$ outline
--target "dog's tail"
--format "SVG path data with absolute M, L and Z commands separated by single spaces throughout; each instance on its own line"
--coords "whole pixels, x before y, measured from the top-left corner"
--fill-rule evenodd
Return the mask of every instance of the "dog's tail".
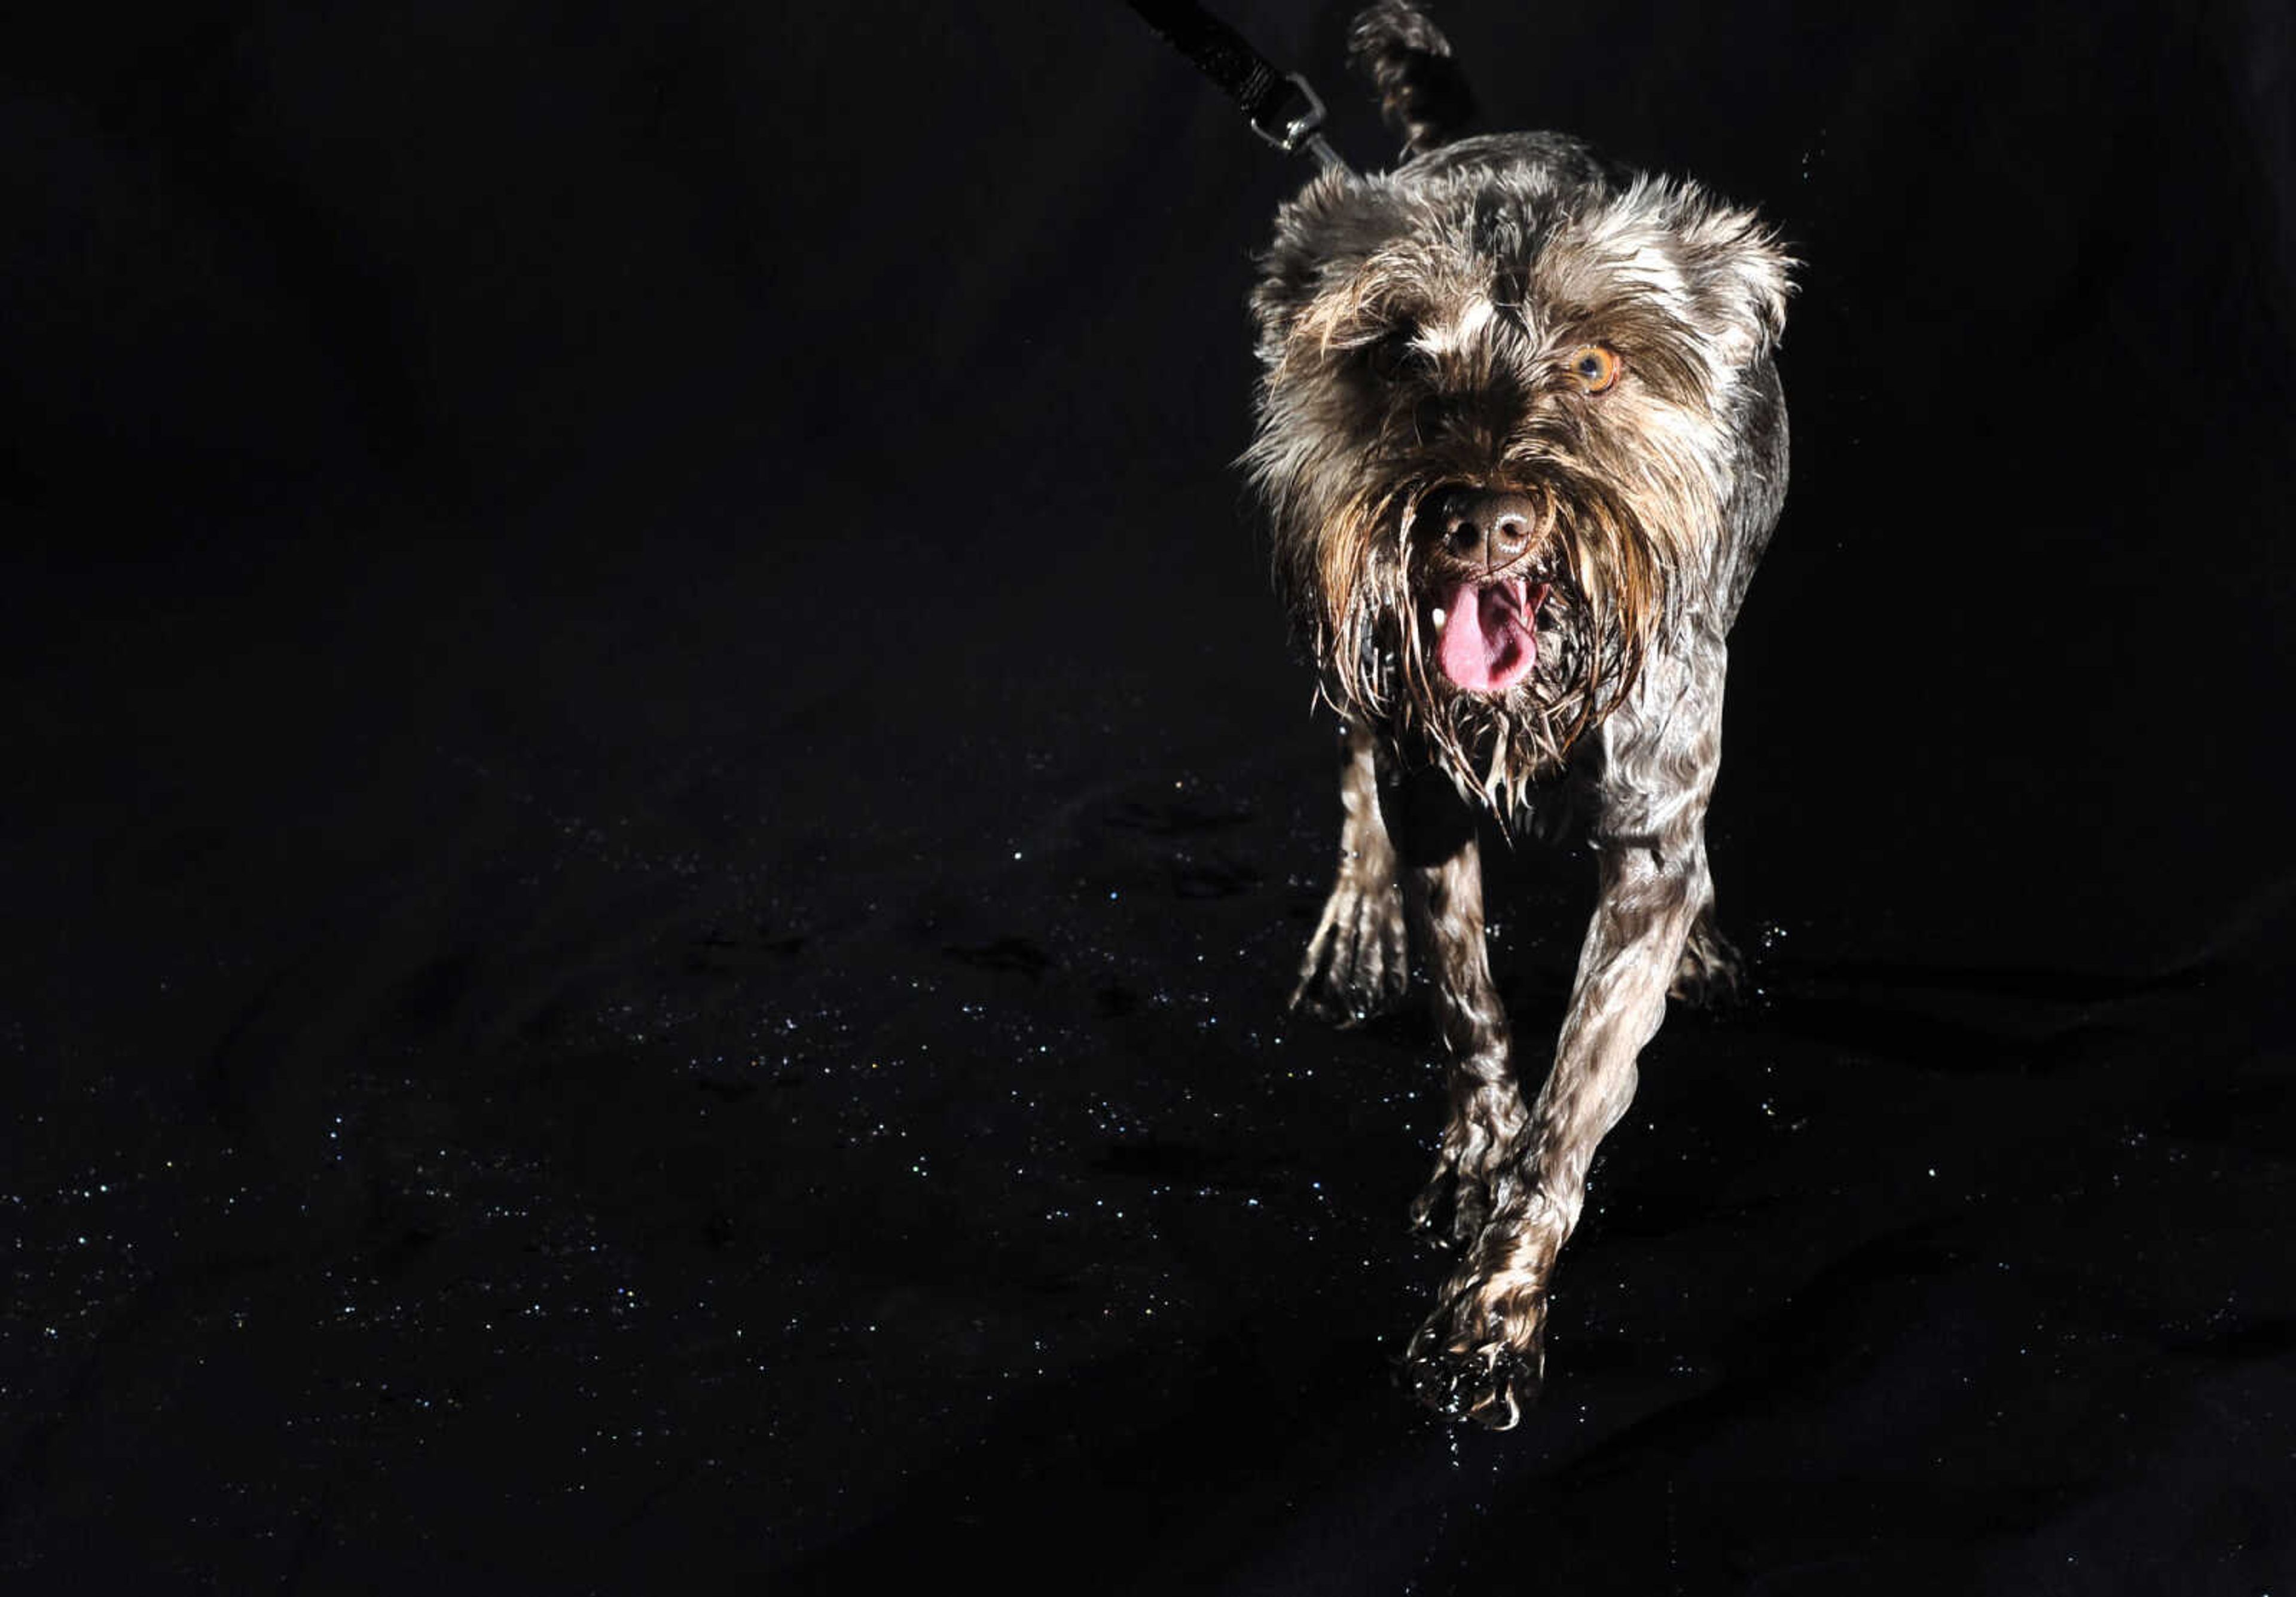
M 1474 115 L 1473 99 L 1464 76 L 1455 61 L 1450 44 L 1424 12 L 1408 0 L 1378 0 L 1357 14 L 1349 31 L 1350 61 L 1371 78 L 1380 92 L 1382 115 L 1389 127 L 1404 140 L 1406 152 L 1414 155 L 1437 147 L 1463 129 Z

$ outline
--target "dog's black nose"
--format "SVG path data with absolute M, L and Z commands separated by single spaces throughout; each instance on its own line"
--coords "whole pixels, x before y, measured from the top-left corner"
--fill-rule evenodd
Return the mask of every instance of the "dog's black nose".
M 1520 558 L 1530 546 L 1539 525 L 1539 507 L 1530 496 L 1517 493 L 1456 489 L 1444 494 L 1437 509 L 1447 550 L 1458 559 L 1479 561 L 1489 568 L 1502 567 Z

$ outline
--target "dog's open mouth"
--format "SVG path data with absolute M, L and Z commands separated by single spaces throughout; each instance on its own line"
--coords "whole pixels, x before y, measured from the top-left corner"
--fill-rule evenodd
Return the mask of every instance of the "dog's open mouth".
M 1551 585 L 1514 575 L 1482 582 L 1463 579 L 1431 616 L 1440 635 L 1435 655 L 1445 676 L 1458 688 L 1474 693 L 1495 694 L 1510 690 L 1531 672 L 1537 662 L 1536 618 Z

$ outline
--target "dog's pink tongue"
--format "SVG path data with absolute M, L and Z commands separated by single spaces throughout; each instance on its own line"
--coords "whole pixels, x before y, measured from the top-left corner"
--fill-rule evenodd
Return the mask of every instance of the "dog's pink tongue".
M 1528 675 L 1536 663 L 1536 639 L 1524 581 L 1514 578 L 1480 588 L 1464 581 L 1449 597 L 1437 658 L 1444 672 L 1456 685 L 1471 692 L 1493 693 L 1506 691 Z

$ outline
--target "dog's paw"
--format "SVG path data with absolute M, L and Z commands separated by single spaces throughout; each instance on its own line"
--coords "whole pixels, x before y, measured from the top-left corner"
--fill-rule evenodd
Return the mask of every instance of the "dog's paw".
M 1479 1282 L 1453 1294 L 1418 1328 L 1396 1371 L 1397 1384 L 1413 1398 L 1447 1419 L 1469 1420 L 1497 1431 L 1513 1429 L 1538 1397 L 1543 1380 L 1546 1294 L 1543 1279 L 1513 1275 Z
M 1289 1009 L 1340 1026 L 1357 1025 L 1398 1008 L 1407 994 L 1409 977 L 1406 926 L 1400 889 L 1390 880 L 1367 887 L 1344 879 L 1333 890 L 1302 962 L 1299 979 L 1289 1002 Z
M 1537 1396 L 1542 1381 L 1549 1280 L 1570 1225 L 1564 1211 L 1538 1189 L 1500 1174 L 1494 1179 L 1492 1212 L 1464 1251 L 1464 1259 L 1446 1282 L 1435 1307 L 1413 1335 L 1398 1370 L 1398 1383 L 1420 1402 L 1447 1417 L 1471 1419 L 1491 1429 L 1511 1429 Z
M 1723 1008 L 1736 1001 L 1742 992 L 1744 967 L 1741 954 L 1705 915 L 1694 921 L 1669 989 L 1669 997 L 1698 1008 Z

